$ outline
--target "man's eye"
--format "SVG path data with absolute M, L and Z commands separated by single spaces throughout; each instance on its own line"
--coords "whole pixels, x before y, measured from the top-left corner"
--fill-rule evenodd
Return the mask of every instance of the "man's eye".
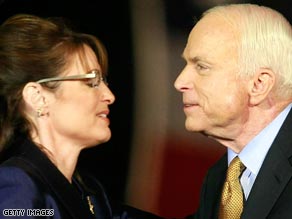
M 208 69 L 208 67 L 204 65 L 198 63 L 196 66 L 196 69 L 199 70 L 204 70 Z

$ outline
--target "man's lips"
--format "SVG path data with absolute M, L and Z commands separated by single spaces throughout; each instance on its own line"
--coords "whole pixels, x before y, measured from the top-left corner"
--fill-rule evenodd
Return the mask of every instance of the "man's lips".
M 190 112 L 200 105 L 196 103 L 183 103 L 183 109 L 185 113 Z
M 189 107 L 198 106 L 198 104 L 196 103 L 183 103 L 184 108 Z

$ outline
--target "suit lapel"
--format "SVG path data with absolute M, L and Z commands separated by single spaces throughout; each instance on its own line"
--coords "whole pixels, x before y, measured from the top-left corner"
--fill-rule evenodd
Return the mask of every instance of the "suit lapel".
M 276 138 L 267 154 L 262 166 L 256 179 L 246 204 L 241 219 L 251 219 L 266 218 L 269 213 L 283 190 L 292 176 L 292 168 L 289 159 L 292 154 L 292 139 L 291 135 L 292 131 L 292 112 L 290 111 Z
M 26 162 L 33 170 L 34 175 L 43 181 L 44 186 L 51 188 L 50 189 L 58 199 L 59 203 L 61 203 L 68 213 L 73 218 L 77 219 L 84 218 L 89 219 L 93 217 L 89 210 L 85 204 L 82 200 L 76 189 L 68 181 L 61 173 L 54 164 L 52 164 L 50 160 L 34 145 L 28 141 L 24 144 L 25 152 L 21 154 L 20 158 L 23 158 Z
M 225 154 L 209 171 L 205 184 L 207 185 L 205 192 L 206 196 L 204 197 L 204 201 L 203 201 L 205 206 L 204 209 L 204 218 L 212 218 L 217 219 L 218 217 L 218 212 L 221 195 L 223 184 L 225 180 L 227 167 L 227 154 Z M 210 210 L 210 209 L 214 209 L 215 210 Z

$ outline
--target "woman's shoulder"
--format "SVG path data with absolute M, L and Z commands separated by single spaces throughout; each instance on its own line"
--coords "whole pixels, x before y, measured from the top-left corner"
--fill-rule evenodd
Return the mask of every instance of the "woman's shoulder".
M 17 166 L 9 165 L 0 165 L 0 204 L 1 208 L 33 208 L 34 202 L 39 201 L 35 198 L 40 196 L 38 194 L 39 192 L 38 187 L 35 182 L 27 172 Z
M 9 159 L 0 165 L 0 217 L 1 219 L 4 213 L 12 213 L 14 214 L 9 216 L 15 216 L 14 213 L 23 214 L 17 216 L 28 216 L 29 218 L 34 215 L 45 216 L 54 216 L 54 218 L 61 218 L 59 214 L 58 208 L 55 200 L 49 193 L 45 192 L 44 187 L 35 174 L 25 161 L 18 157 L 14 157 Z
M 19 208 L 30 209 L 43 206 L 45 204 L 41 197 L 41 191 L 37 182 L 29 173 L 26 169 L 25 165 L 20 160 L 16 159 L 9 159 L 0 165 L 0 208 L 9 208 L 9 209 L 13 208 L 17 209 Z
M 7 165 L 6 163 L 0 165 L 0 191 L 1 191 L 6 188 L 12 189 L 11 188 L 16 186 L 16 187 L 20 186 L 21 187 L 25 187 L 28 189 L 30 189 L 34 187 L 34 183 L 32 179 L 27 172 L 18 166 L 11 165 Z M 4 197 L 2 196 L 0 196 L 0 197 Z

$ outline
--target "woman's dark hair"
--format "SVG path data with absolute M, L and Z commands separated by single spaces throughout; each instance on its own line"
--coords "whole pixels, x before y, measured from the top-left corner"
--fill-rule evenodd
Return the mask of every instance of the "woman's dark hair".
M 54 77 L 62 73 L 70 62 L 70 58 L 75 54 L 84 52 L 84 45 L 89 46 L 94 52 L 104 74 L 107 72 L 107 53 L 103 45 L 95 36 L 87 34 L 75 32 L 67 26 L 62 19 L 42 18 L 32 15 L 21 14 L 10 17 L 0 27 L 0 151 L 4 149 L 9 142 L 17 135 L 23 135 L 28 137 L 32 126 L 31 122 L 25 116 L 22 98 L 22 91 L 25 85 L 29 82 L 34 82 L 44 78 Z M 43 85 L 52 89 L 49 85 Z

